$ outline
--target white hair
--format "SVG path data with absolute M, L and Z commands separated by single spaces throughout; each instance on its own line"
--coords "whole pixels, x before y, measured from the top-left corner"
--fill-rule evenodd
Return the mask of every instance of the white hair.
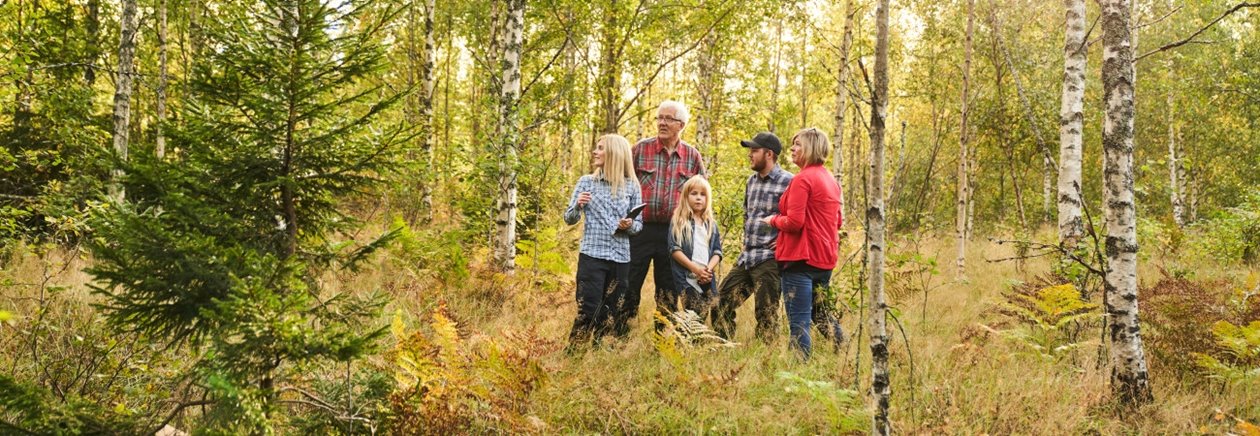
M 665 108 L 671 108 L 675 109 L 675 118 L 681 121 L 685 124 L 689 122 L 690 114 L 686 105 L 681 102 L 673 100 L 666 100 L 661 102 L 658 108 L 658 113 Z

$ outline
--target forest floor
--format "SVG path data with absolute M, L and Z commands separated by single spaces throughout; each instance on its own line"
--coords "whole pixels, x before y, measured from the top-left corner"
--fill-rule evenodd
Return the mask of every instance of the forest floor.
M 893 426 L 898 433 L 968 434 L 1195 433 L 1257 430 L 1248 423 L 1260 422 L 1260 386 L 1230 385 L 1173 372 L 1152 361 L 1155 402 L 1132 412 L 1109 403 L 1109 371 L 1098 362 L 1101 331 L 1097 321 L 1057 340 L 1069 350 L 1050 357 L 1031 350 L 1030 344 L 1001 335 L 986 326 L 1004 324 L 996 309 L 1013 284 L 1032 280 L 1051 269 L 1049 257 L 1018 263 L 985 261 L 1015 256 L 1011 247 L 977 239 L 971 246 L 966 282 L 953 280 L 954 241 L 931 240 L 918 244 L 913 261 L 903 262 L 900 275 L 890 280 L 890 303 L 905 333 L 890 322 Z M 524 412 L 539 431 L 622 433 L 732 433 L 809 434 L 864 431 L 870 426 L 865 392 L 869 386 L 869 341 L 858 323 L 866 324 L 866 314 L 853 311 L 861 301 L 855 289 L 857 256 L 832 279 L 842 300 L 851 303 L 841 319 L 848 339 L 837 352 L 814 333 L 814 359 L 804 363 L 787 350 L 785 330 L 776 343 L 766 344 L 754 339 L 751 298 L 738 312 L 737 346 L 726 348 L 685 348 L 678 354 L 660 351 L 661 339 L 652 335 L 653 293 L 651 282 L 644 286 L 639 314 L 629 337 L 574 356 L 557 351 L 542 358 L 549 377 L 528 400 Z M 493 335 L 506 331 L 530 330 L 563 346 L 575 312 L 572 278 L 560 275 L 556 286 L 506 286 L 499 292 L 445 293 L 451 312 L 467 330 Z M 1199 278 L 1246 276 L 1246 267 L 1183 265 L 1196 271 Z M 1159 281 L 1166 259 L 1144 260 L 1140 275 L 1144 287 Z M 532 271 L 523 267 L 515 280 L 529 282 Z M 850 239 L 846 253 L 859 249 Z M 728 269 L 734 260 L 725 259 L 722 268 Z M 535 285 L 547 282 L 533 274 Z M 933 274 L 932 259 L 941 260 Z
M 406 271 L 387 254 L 371 268 L 328 278 L 337 289 L 380 289 L 391 297 L 383 324 L 393 317 L 421 331 L 441 306 L 457 325 L 460 339 L 467 345 L 526 334 L 535 339 L 535 363 L 542 374 L 514 395 L 507 407 L 512 416 L 477 424 L 509 432 L 550 433 L 690 433 L 823 434 L 865 432 L 871 424 L 866 394 L 870 381 L 866 312 L 853 310 L 867 298 L 855 290 L 859 259 L 855 258 L 834 276 L 841 303 L 849 306 L 841 318 L 848 340 L 836 351 L 815 334 L 813 359 L 805 363 L 787 349 L 785 330 L 777 342 L 767 344 L 754 339 L 751 300 L 739 309 L 734 347 L 693 347 L 671 344 L 652 334 L 653 295 L 651 282 L 644 286 L 640 311 L 628 339 L 608 341 L 598 348 L 573 354 L 563 351 L 575 311 L 571 270 L 576 256 L 567 243 L 523 255 L 554 259 L 547 272 L 525 263 L 514 277 L 488 274 L 480 264 L 486 253 L 469 253 L 470 275 L 439 280 L 436 268 Z M 967 434 L 1126 434 L 1248 433 L 1260 419 L 1260 386 L 1225 383 L 1169 369 L 1150 351 L 1154 402 L 1132 412 L 1110 403 L 1107 365 L 1099 365 L 1099 323 L 1083 321 L 1075 331 L 1041 342 L 1067 346 L 1053 356 L 1035 351 L 1031 344 L 996 332 L 1016 325 L 996 310 L 1013 284 L 1033 281 L 1051 268 L 1048 256 L 1023 263 L 986 261 L 1014 256 L 1011 247 L 978 240 L 972 243 L 965 282 L 952 279 L 953 240 L 926 240 L 913 249 L 893 246 L 900 263 L 890 281 L 890 303 L 903 331 L 890 322 L 893 426 L 896 433 Z M 91 300 L 81 260 L 48 263 L 27 255 L 5 266 L 11 284 L 46 282 L 64 290 L 66 298 Z M 1207 264 L 1178 266 L 1193 270 L 1198 278 L 1238 279 L 1248 274 L 1246 267 Z M 4 328 L 0 332 L 6 369 L 19 366 L 9 360 L 22 354 L 20 329 Z M 1159 281 L 1170 259 L 1143 259 L 1140 276 L 1144 287 Z M 361 366 L 390 372 L 393 340 L 388 338 L 381 351 Z M 5 301 L 20 317 L 28 306 L 14 293 Z M 149 364 L 177 371 L 180 358 Z M 51 317 L 91 311 L 85 305 Z M 854 254 L 858 249 L 851 237 L 844 250 Z M 52 355 L 47 362 L 74 357 Z M 727 258 L 723 271 L 735 262 Z

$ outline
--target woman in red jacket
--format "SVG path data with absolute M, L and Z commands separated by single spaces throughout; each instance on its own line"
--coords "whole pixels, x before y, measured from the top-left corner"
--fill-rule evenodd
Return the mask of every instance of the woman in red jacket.
M 794 163 L 801 168 L 780 199 L 779 214 L 764 218 L 763 222 L 779 230 L 775 251 L 775 257 L 781 269 L 781 284 L 793 344 L 808 361 L 811 351 L 810 331 L 815 289 L 829 286 L 832 269 L 836 266 L 838 255 L 838 232 L 842 224 L 841 191 L 833 176 L 823 164 L 830 149 L 826 135 L 816 128 L 807 128 L 797 133 L 792 139 L 791 156 Z

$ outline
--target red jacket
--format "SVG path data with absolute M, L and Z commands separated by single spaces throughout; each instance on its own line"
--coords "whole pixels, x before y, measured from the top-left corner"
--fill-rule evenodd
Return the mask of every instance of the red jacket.
M 841 190 L 831 173 L 821 164 L 807 165 L 795 176 L 782 196 L 779 205 L 780 214 L 772 218 L 772 225 L 779 230 L 774 256 L 778 262 L 802 261 L 811 266 L 826 270 L 834 269 L 838 259 L 838 231 L 842 225 Z

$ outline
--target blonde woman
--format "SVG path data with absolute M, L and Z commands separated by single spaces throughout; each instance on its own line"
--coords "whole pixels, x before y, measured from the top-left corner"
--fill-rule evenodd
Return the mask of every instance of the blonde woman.
M 713 213 L 711 187 L 705 178 L 697 176 L 689 179 L 683 184 L 679 201 L 673 212 L 667 237 L 667 244 L 671 253 L 673 279 L 679 294 L 663 300 L 670 306 L 664 308 L 671 313 L 678 310 L 678 297 L 682 298 L 682 307 L 698 314 L 703 320 L 716 296 L 714 283 L 717 282 L 716 269 L 722 258 L 721 236 Z
M 842 224 L 841 190 L 832 175 L 823 164 L 830 149 L 826 135 L 816 127 L 799 131 L 792 139 L 791 152 L 792 161 L 802 169 L 793 178 L 780 200 L 779 214 L 768 216 L 762 221 L 779 230 L 775 251 L 775 257 L 781 269 L 781 285 L 793 345 L 807 361 L 811 353 L 810 329 L 816 289 L 829 286 L 832 269 L 836 266 L 838 255 L 838 232 Z
M 630 254 L 630 236 L 642 230 L 642 220 L 638 216 L 627 218 L 627 213 L 642 203 L 640 185 L 635 175 L 629 142 L 622 136 L 610 134 L 599 138 L 592 153 L 593 173 L 581 177 L 575 187 L 568 206 L 563 215 L 564 221 L 570 225 L 576 224 L 581 217 L 585 217 L 576 276 L 577 286 L 576 298 L 578 310 L 570 335 L 570 349 L 598 341 L 612 330 L 615 314 L 624 300 L 628 285 Z

